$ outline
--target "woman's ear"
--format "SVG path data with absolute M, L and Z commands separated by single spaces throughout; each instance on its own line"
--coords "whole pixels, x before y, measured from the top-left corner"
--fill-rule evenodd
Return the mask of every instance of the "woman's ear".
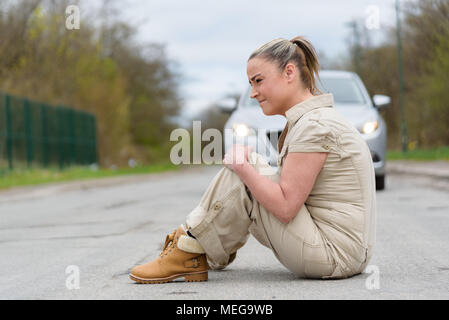
M 284 71 L 285 76 L 288 82 L 292 82 L 295 78 L 295 76 L 297 72 L 296 66 L 292 63 L 288 63 L 285 68 Z

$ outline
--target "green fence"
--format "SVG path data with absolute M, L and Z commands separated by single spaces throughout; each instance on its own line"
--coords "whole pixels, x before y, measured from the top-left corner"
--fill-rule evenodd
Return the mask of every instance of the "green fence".
M 0 92 L 0 170 L 24 167 L 50 167 L 57 166 L 61 169 L 71 165 L 84 165 L 97 163 L 96 117 L 89 113 L 61 106 L 56 107 L 46 104 L 36 102 L 6 94 Z

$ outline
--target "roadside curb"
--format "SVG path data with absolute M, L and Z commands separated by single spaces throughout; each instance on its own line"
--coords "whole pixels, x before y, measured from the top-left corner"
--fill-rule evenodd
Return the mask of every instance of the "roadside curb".
M 386 166 L 387 173 L 396 174 L 404 174 L 424 176 L 441 179 L 449 179 L 449 162 L 445 161 L 438 160 L 434 161 L 425 161 L 403 160 L 388 160 Z
M 144 182 L 159 178 L 162 176 L 168 176 L 190 172 L 193 170 L 201 170 L 203 166 L 183 166 L 176 170 L 170 170 L 162 172 L 141 174 L 126 175 L 80 180 L 57 182 L 51 182 L 43 184 L 24 186 L 19 186 L 6 189 L 0 190 L 0 204 L 17 200 L 31 199 L 43 197 L 62 192 L 81 190 L 86 191 L 95 188 L 111 187 L 119 185 Z

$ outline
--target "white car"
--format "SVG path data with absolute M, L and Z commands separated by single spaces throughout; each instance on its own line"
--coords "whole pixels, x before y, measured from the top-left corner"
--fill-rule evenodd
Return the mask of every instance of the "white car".
M 322 84 L 317 80 L 318 88 L 324 93 L 329 92 L 333 94 L 334 100 L 334 107 L 357 128 L 367 143 L 371 152 L 376 176 L 376 190 L 384 189 L 385 181 L 386 147 L 387 130 L 385 122 L 379 114 L 379 110 L 387 107 L 390 103 L 390 97 L 382 95 L 374 95 L 372 100 L 363 83 L 356 73 L 345 71 L 322 70 L 319 74 Z M 232 113 L 225 126 L 224 135 L 225 152 L 235 143 L 242 143 L 253 147 L 255 151 L 263 155 L 272 166 L 277 166 L 277 159 L 278 155 L 277 148 L 278 139 L 286 124 L 286 119 L 281 115 L 265 116 L 256 99 L 250 99 L 251 86 L 249 86 L 241 95 L 237 108 L 221 106 L 222 111 Z

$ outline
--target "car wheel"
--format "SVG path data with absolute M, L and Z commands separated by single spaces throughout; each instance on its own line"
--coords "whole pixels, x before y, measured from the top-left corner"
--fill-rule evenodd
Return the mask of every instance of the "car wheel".
M 376 190 L 384 190 L 385 186 L 385 175 L 381 175 L 383 176 L 376 176 L 375 179 L 376 186 Z

